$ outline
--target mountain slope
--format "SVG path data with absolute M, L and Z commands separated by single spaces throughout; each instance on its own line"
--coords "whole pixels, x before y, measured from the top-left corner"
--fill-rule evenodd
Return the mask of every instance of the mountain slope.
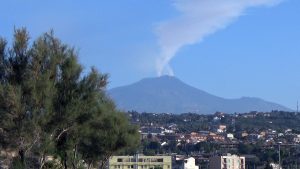
M 190 112 L 206 114 L 218 111 L 230 113 L 238 112 L 261 111 L 281 110 L 290 111 L 290 109 L 275 103 L 268 102 L 258 98 L 250 98 L 246 97 L 238 99 L 226 99 L 212 95 L 204 91 L 197 89 L 186 84 L 174 77 L 168 76 L 161 76 L 163 77 L 151 78 L 147 78 L 133 84 L 126 86 L 115 88 L 108 91 L 108 93 L 120 109 L 129 111 L 131 110 L 135 110 L 139 112 L 174 113 L 185 113 Z

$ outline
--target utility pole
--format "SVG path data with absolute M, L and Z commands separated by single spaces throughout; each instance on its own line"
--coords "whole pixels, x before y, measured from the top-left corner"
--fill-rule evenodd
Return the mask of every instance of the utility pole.
M 280 143 L 281 145 L 280 141 L 278 144 L 279 150 L 278 154 L 279 156 L 279 162 L 278 166 L 279 164 L 279 169 L 281 169 L 281 158 L 280 153 L 281 155 L 280 150 Z

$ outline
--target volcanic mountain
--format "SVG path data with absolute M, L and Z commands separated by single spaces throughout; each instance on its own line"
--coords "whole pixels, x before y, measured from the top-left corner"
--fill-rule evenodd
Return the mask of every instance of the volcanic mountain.
M 118 108 L 122 110 L 129 111 L 133 110 L 140 112 L 165 113 L 172 113 L 176 114 L 181 113 L 187 113 L 189 112 L 203 114 L 209 114 L 217 112 L 234 113 L 241 113 L 253 111 L 259 111 L 266 112 L 274 110 L 291 111 L 290 109 L 278 104 L 266 101 L 259 98 L 245 97 L 234 99 L 227 99 L 213 95 L 201 90 L 188 85 L 175 77 L 171 76 L 160 76 L 162 77 L 146 78 L 130 85 L 114 88 L 108 91 L 109 96 L 115 101 Z

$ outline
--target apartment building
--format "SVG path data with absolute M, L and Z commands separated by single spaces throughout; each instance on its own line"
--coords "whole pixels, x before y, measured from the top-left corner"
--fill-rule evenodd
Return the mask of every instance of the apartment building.
M 229 154 L 225 156 L 218 156 L 212 157 L 209 159 L 210 163 L 210 169 L 245 169 L 245 157 L 238 156 L 236 155 L 231 155 Z
M 109 162 L 109 169 L 171 169 L 172 167 L 172 161 L 171 156 L 148 156 L 140 155 L 136 155 L 134 156 L 114 156 L 110 157 Z

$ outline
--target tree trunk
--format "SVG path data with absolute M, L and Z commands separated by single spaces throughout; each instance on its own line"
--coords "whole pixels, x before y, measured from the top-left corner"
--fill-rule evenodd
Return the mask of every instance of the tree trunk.
M 108 159 L 110 156 L 106 157 L 100 162 L 100 164 L 99 168 L 101 169 L 105 169 L 106 167 L 106 165 L 108 161 Z
M 91 169 L 92 165 L 92 162 L 89 162 L 88 167 L 88 169 Z
M 23 166 L 25 167 L 25 153 L 24 149 L 20 149 L 19 152 L 19 154 L 20 160 Z
M 64 169 L 67 169 L 67 154 L 68 153 L 64 152 L 64 157 L 65 155 L 63 163 Z
M 77 145 L 75 145 L 73 154 L 73 158 L 72 163 L 73 169 L 76 169 L 78 165 L 77 156 Z
M 103 169 L 105 169 L 107 164 L 109 161 L 109 159 L 112 155 L 112 153 L 108 153 L 101 161 L 100 159 L 100 163 L 98 168 Z
M 43 156 L 40 158 L 40 165 L 39 169 L 42 169 L 45 163 L 45 157 L 46 159 L 45 155 L 41 155 Z

